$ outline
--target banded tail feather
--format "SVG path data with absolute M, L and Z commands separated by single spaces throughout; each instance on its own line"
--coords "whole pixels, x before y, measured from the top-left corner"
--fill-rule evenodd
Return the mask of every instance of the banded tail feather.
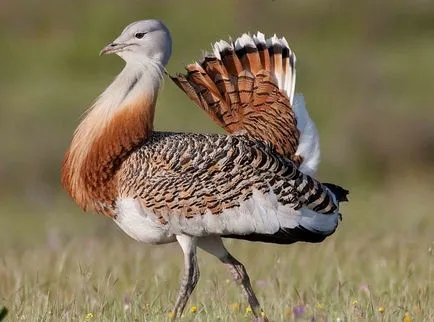
M 296 57 L 284 37 L 279 38 L 275 35 L 267 40 L 263 34 L 259 32 L 252 36 L 244 34 L 232 42 L 221 40 L 216 42 L 213 46 L 213 53 L 205 55 L 201 61 L 186 66 L 187 73 L 171 76 L 172 80 L 201 108 L 205 110 L 215 122 L 229 133 L 244 133 L 252 138 L 271 143 L 277 152 L 291 159 L 304 174 L 314 175 L 319 162 L 319 141 L 316 128 L 305 108 L 303 98 L 294 94 L 295 90 L 296 68 L 295 70 Z

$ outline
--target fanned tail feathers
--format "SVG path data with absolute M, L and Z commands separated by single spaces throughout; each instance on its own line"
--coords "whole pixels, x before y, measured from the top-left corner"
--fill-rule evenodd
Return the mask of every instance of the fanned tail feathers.
M 292 159 L 303 170 L 303 164 L 316 154 L 313 167 L 311 163 L 306 174 L 310 174 L 312 167 L 315 172 L 318 161 L 319 153 L 319 145 L 315 144 L 313 149 L 299 148 L 304 136 L 310 141 L 318 141 L 315 126 L 302 105 L 303 111 L 299 112 L 293 108 L 296 75 L 295 68 L 296 59 L 285 38 L 279 38 L 275 35 L 267 40 L 262 33 L 258 32 L 255 36 L 244 34 L 233 42 L 229 43 L 223 40 L 216 42 L 213 47 L 213 54 L 207 54 L 200 63 L 191 64 L 186 66 L 187 74 L 179 74 L 170 78 L 198 105 L 205 110 L 214 121 L 230 133 L 242 132 L 254 138 L 271 143 L 278 152 Z M 313 135 L 306 136 L 304 129 L 313 127 L 314 131 Z

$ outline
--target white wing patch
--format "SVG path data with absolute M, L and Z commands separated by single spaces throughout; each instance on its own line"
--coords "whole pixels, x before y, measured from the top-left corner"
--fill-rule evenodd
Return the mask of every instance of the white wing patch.
M 295 154 L 303 157 L 303 161 L 299 169 L 303 173 L 313 177 L 317 170 L 320 160 L 320 145 L 318 132 L 314 123 L 310 117 L 305 105 L 304 98 L 302 95 L 297 94 L 294 99 L 294 103 L 293 107 L 297 121 L 297 127 L 300 132 L 299 144 Z
M 165 219 L 168 224 L 162 224 L 157 221 L 155 215 L 148 209 L 143 209 L 137 200 L 129 198 L 118 201 L 118 213 L 115 222 L 131 237 L 139 241 L 150 243 L 164 243 L 176 241 L 174 235 L 186 234 L 194 236 L 223 235 L 245 235 L 253 233 L 264 234 L 274 234 L 282 228 L 294 228 L 300 225 L 311 231 L 322 233 L 326 235 L 334 231 L 338 223 L 338 213 L 327 215 L 319 214 L 306 208 L 295 210 L 278 202 L 275 193 L 264 194 L 255 190 L 251 198 L 241 203 L 239 207 L 224 210 L 221 214 L 215 215 L 210 212 L 201 215 L 197 215 L 192 218 L 187 218 L 183 215 L 166 214 Z

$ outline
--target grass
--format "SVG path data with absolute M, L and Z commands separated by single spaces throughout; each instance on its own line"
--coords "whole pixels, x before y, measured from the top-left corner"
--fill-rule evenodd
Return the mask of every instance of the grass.
M 317 321 L 401 321 L 406 315 L 408 321 L 434 321 L 434 270 L 433 235 L 434 219 L 430 210 L 434 204 L 430 197 L 432 186 L 424 185 L 410 178 L 402 182 L 389 183 L 381 189 L 353 188 L 350 203 L 343 207 L 344 218 L 337 232 L 324 243 L 315 245 L 303 244 L 280 246 L 234 241 L 227 241 L 228 248 L 246 265 L 263 308 L 272 321 L 310 321 L 313 317 Z M 1 246 L 0 271 L 0 300 L 9 310 L 9 321 L 166 321 L 175 298 L 182 269 L 182 254 L 176 245 L 151 246 L 139 244 L 129 239 L 105 218 L 80 214 L 76 209 L 66 213 L 60 208 L 56 214 L 49 212 L 39 216 L 16 213 L 17 221 L 21 216 L 34 223 L 34 228 L 12 233 L 14 222 L 0 222 L 5 229 Z M 181 321 L 252 321 L 246 302 L 240 291 L 229 279 L 229 275 L 217 260 L 206 254 L 199 253 L 201 278 Z

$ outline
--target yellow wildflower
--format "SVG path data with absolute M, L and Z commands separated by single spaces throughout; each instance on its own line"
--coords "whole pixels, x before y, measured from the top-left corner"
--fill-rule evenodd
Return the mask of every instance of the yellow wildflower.
M 289 317 L 292 316 L 293 312 L 291 308 L 286 308 L 284 312 L 285 317 Z
M 316 306 L 318 310 L 324 310 L 325 308 L 325 307 L 324 303 L 318 303 Z
M 266 316 L 265 312 L 263 311 L 261 311 L 261 317 L 265 318 Z
M 410 312 L 405 312 L 403 319 L 403 322 L 412 322 L 412 319 L 409 313 Z
M 173 312 L 169 312 L 168 315 L 169 319 L 174 319 L 175 317 L 175 313 Z
M 240 303 L 233 303 L 230 305 L 231 311 L 235 312 L 238 312 L 240 309 Z
M 355 306 L 359 304 L 358 300 L 354 298 L 353 298 L 351 302 L 353 306 Z
M 93 313 L 89 312 L 90 313 L 87 313 L 85 317 L 85 321 L 89 321 L 94 318 L 94 317 Z
M 193 313 L 197 313 L 198 309 L 197 306 L 193 306 L 190 308 L 190 312 Z
M 381 305 L 378 309 L 378 312 L 382 314 L 385 312 L 385 308 L 382 306 Z
M 252 313 L 252 310 L 250 306 L 248 306 L 247 308 L 246 306 L 245 313 L 246 315 Z

